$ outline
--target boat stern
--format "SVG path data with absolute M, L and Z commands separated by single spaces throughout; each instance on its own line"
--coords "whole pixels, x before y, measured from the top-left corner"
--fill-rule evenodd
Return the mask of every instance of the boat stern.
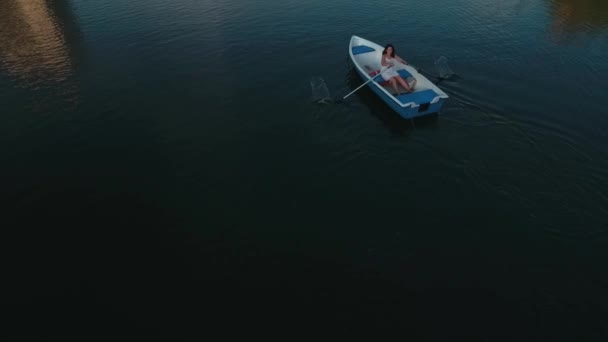
M 398 111 L 400 115 L 406 118 L 410 118 L 427 115 L 440 112 L 443 105 L 445 103 L 446 97 L 443 96 L 430 89 L 422 91 L 396 96 L 397 101 L 401 103 L 401 107 Z

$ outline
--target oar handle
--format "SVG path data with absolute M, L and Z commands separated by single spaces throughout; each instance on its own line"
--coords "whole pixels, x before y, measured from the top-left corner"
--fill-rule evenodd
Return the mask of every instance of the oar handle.
M 364 86 L 368 83 L 373 80 L 377 77 L 382 74 L 382 71 L 372 77 L 372 78 L 365 82 L 354 90 L 342 98 L 345 99 L 351 95 Z M 392 67 L 394 65 L 389 65 L 385 70 L 385 71 Z

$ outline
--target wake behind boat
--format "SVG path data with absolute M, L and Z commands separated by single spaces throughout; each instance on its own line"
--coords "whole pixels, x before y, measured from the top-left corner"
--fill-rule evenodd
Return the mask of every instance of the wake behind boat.
M 358 74 L 364 79 L 372 90 L 390 107 L 403 117 L 408 119 L 430 114 L 439 113 L 443 104 L 448 97 L 444 92 L 414 68 L 408 65 L 400 64 L 397 71 L 403 79 L 413 78 L 417 81 L 413 93 L 393 94 L 393 90 L 388 82 L 382 78 L 382 75 L 376 76 L 386 69 L 381 66 L 381 60 L 383 47 L 375 43 L 357 36 L 352 36 L 349 45 L 349 54 L 354 64 Z

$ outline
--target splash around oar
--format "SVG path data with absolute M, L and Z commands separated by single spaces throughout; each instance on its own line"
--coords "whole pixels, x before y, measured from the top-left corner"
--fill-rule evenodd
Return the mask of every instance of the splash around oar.
M 321 104 L 328 104 L 333 102 L 326 84 L 323 78 L 319 77 L 313 77 L 310 82 L 312 94 L 312 101 Z
M 382 75 L 379 73 L 368 80 L 349 93 L 342 97 L 341 98 L 333 99 L 330 95 L 329 91 L 325 82 L 322 77 L 313 77 L 310 82 L 312 91 L 312 98 L 314 102 L 321 104 L 326 104 L 343 102 L 347 98 L 363 87 L 371 81 Z M 386 70 L 393 66 L 388 66 L 390 67 L 383 69 Z

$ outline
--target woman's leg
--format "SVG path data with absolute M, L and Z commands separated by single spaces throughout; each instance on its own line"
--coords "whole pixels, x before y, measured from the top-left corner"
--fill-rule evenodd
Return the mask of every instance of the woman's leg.
M 405 90 L 409 92 L 413 91 L 411 89 L 405 80 L 400 76 L 397 76 L 395 77 L 399 83 L 399 85 L 400 83 Z
M 389 81 L 392 87 L 397 95 L 400 95 L 397 82 L 395 77 L 394 77 L 389 80 Z

